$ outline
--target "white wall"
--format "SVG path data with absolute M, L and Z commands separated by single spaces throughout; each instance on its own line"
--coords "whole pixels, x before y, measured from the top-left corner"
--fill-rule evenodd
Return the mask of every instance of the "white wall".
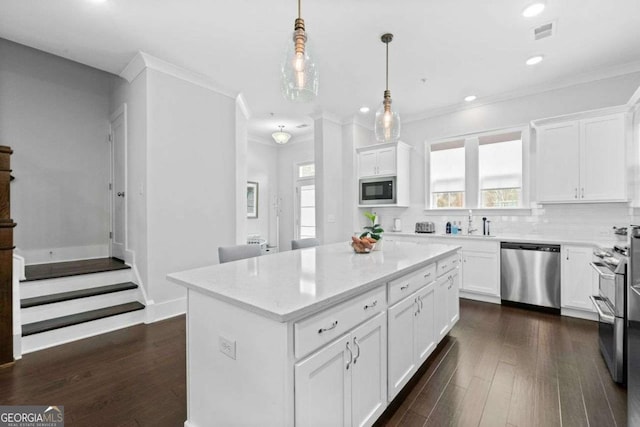
M 109 176 L 109 100 L 110 86 L 116 76 L 0 38 L 0 144 L 13 147 L 12 166 L 15 181 L 11 184 L 13 218 L 18 224 L 15 230 L 15 245 L 28 264 L 102 256 L 108 256 L 109 208 L 108 188 Z
M 281 200 L 280 210 L 279 241 L 279 250 L 291 250 L 291 242 L 294 238 L 294 211 L 295 165 L 301 163 L 310 162 L 314 162 L 314 143 L 313 139 L 296 142 L 292 142 L 278 148 L 277 169 L 278 193 Z
M 246 160 L 247 166 L 247 181 L 258 182 L 259 186 L 258 209 L 258 218 L 248 218 L 246 223 L 247 235 L 259 234 L 264 239 L 271 245 L 275 245 L 276 237 L 276 232 L 274 204 L 274 199 L 278 194 L 278 180 L 277 176 L 278 156 L 279 147 L 274 144 L 268 145 L 264 143 L 255 141 L 249 140 Z
M 403 123 L 402 140 L 413 146 L 411 157 L 411 207 L 403 209 L 395 208 L 379 208 L 378 213 L 385 229 L 390 231 L 394 216 L 403 219 L 403 231 L 413 231 L 416 221 L 430 220 L 436 223 L 437 232 L 443 232 L 444 224 L 449 220 L 466 221 L 467 215 L 444 214 L 432 211 L 424 212 L 425 196 L 424 142 L 448 137 L 527 124 L 532 120 L 625 104 L 640 84 L 640 72 L 628 75 L 587 83 L 476 107 L 434 117 Z M 558 233 L 574 235 L 578 234 L 599 239 L 611 236 L 611 226 L 628 224 L 631 220 L 629 207 L 625 204 L 579 205 L 546 206 L 533 209 L 530 215 L 493 215 L 493 232 L 506 234 L 513 233 Z M 482 225 L 481 214 L 474 218 L 475 226 Z M 366 221 L 361 218 L 361 226 Z M 530 179 L 535 182 L 535 175 Z

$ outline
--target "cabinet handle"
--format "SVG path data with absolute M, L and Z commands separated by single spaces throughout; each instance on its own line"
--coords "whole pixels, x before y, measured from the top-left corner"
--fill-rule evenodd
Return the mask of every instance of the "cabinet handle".
M 443 264 L 442 267 L 443 269 L 447 267 L 447 264 Z
M 337 319 L 336 321 L 333 322 L 330 327 L 326 328 L 321 328 L 318 330 L 318 334 L 323 334 L 321 333 L 326 332 L 333 329 L 337 327 L 338 323 Z
M 372 308 L 376 306 L 377 304 L 377 300 L 374 300 L 370 305 L 366 305 L 364 306 L 364 310 L 369 310 L 367 309 Z
M 347 362 L 346 366 L 346 370 L 348 370 L 353 360 L 353 353 L 350 348 L 349 346 L 349 342 L 347 342 L 346 345 L 346 350 L 348 350 L 350 355 L 349 361 Z
M 404 286 L 402 286 L 401 285 L 400 290 L 403 291 L 409 288 L 410 285 L 408 284 Z
M 418 302 L 418 298 L 416 298 L 415 300 L 414 298 L 414 303 L 417 307 L 417 309 L 414 313 L 414 316 L 417 316 L 420 312 L 420 310 Z
M 422 298 L 420 295 L 418 298 L 420 305 L 420 312 L 421 312 L 423 308 L 423 303 Z
M 577 199 L 578 197 L 578 191 L 577 187 L 574 189 L 575 193 L 574 198 Z
M 360 355 L 360 348 L 358 342 L 357 344 L 357 339 L 355 336 L 353 340 L 354 344 L 354 345 L 357 349 L 357 355 L 354 357 L 353 362 L 354 366 L 356 364 L 358 359 Z
M 584 197 L 584 188 L 581 189 L 581 195 L 583 199 Z

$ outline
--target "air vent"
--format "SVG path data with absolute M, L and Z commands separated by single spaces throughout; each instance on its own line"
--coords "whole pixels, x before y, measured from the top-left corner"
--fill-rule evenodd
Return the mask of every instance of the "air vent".
M 556 29 L 556 22 L 551 22 L 532 29 L 532 36 L 533 40 L 539 40 L 547 38 L 555 35 Z
M 310 126 L 307 124 L 299 124 L 301 125 L 297 125 L 296 128 L 305 128 Z

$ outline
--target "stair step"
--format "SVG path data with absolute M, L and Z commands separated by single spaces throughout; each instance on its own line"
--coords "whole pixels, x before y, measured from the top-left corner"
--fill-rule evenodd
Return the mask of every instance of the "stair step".
M 75 314 L 37 322 L 26 324 L 22 326 L 22 335 L 23 337 L 39 333 L 87 322 L 134 311 L 144 309 L 144 305 L 138 302 L 131 302 L 123 304 Z
M 28 308 L 48 304 L 62 302 L 77 299 L 107 294 L 122 291 L 134 289 L 139 286 L 132 282 L 126 282 L 117 284 L 91 288 L 83 289 L 67 292 L 53 294 L 23 299 L 21 301 L 21 308 Z
M 64 277 L 87 274 L 129 269 L 131 268 L 121 260 L 116 258 L 100 258 L 93 259 L 32 265 L 27 265 L 25 268 L 25 281 L 30 281 Z

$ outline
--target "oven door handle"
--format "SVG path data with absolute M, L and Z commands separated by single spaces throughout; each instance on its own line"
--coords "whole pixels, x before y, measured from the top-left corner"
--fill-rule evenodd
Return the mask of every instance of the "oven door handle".
M 597 262 L 590 262 L 590 266 L 594 269 L 595 269 L 599 276 L 608 279 L 612 280 L 615 279 L 615 275 L 613 273 L 603 270 L 603 268 L 607 268 L 608 271 L 608 269 L 604 264 Z
M 603 298 L 599 296 L 589 296 L 595 308 L 598 313 L 600 321 L 603 321 L 604 323 L 613 324 L 615 323 L 615 317 L 611 314 L 604 313 L 598 302 L 601 302 L 601 304 L 606 304 Z

